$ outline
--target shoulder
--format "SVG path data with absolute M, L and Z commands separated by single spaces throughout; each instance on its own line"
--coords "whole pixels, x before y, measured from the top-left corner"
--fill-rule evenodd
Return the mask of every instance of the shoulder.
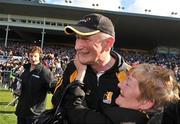
M 46 76 L 52 74 L 51 70 L 44 65 L 42 65 L 41 70 L 40 69 L 41 73 L 42 73 Z
M 114 51 L 111 51 L 111 56 L 113 56 L 116 60 L 116 61 L 119 71 L 125 70 L 128 71 L 132 68 L 129 64 L 127 64 L 122 56 L 118 53 Z
M 74 62 L 74 60 L 72 60 L 67 64 L 67 68 L 75 67 Z
M 45 71 L 49 72 L 51 70 L 44 65 L 41 65 L 41 71 L 47 72 Z
M 38 76 L 39 75 L 43 78 L 48 79 L 46 78 L 51 78 L 53 73 L 49 70 L 51 69 L 48 69 L 45 65 L 41 64 L 40 63 L 36 69 L 37 69 Z
M 67 66 L 64 73 L 68 74 L 72 74 L 76 69 L 75 65 L 74 64 L 74 60 L 71 60 L 67 65 Z

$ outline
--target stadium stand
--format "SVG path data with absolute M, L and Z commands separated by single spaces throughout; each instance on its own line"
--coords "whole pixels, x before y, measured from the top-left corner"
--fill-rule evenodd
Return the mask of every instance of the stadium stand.
M 54 55 L 53 59 L 62 66 L 60 70 L 64 70 L 68 61 L 72 59 L 75 53 L 73 47 L 75 38 L 73 37 L 66 36 L 63 31 L 64 27 L 68 25 L 72 25 L 76 23 L 79 18 L 88 13 L 96 12 L 101 13 L 111 18 L 116 28 L 116 43 L 114 49 L 122 54 L 125 58 L 129 64 L 133 65 L 144 62 L 155 63 L 159 65 L 167 67 L 173 69 L 177 76 L 178 81 L 179 79 L 179 60 L 180 48 L 179 50 L 180 42 L 179 43 L 180 37 L 176 32 L 180 32 L 178 25 L 180 24 L 180 20 L 178 18 L 164 17 L 151 15 L 127 13 L 125 12 L 102 11 L 98 10 L 78 7 L 70 7 L 63 5 L 56 5 L 46 4 L 42 1 L 34 0 L 36 1 L 22 0 L 0 0 L 0 44 L 1 48 L 0 51 L 1 55 L 8 57 L 11 56 L 20 56 L 23 58 L 23 62 L 27 62 L 27 49 L 34 45 L 38 45 L 42 47 L 45 52 L 43 61 L 52 70 L 56 72 L 53 64 L 51 55 Z M 1 69 L 4 65 L 4 63 L 10 63 L 5 65 L 11 65 L 12 61 L 12 58 L 5 62 L 1 62 Z M 17 62 L 18 60 L 14 61 Z
M 130 65 L 134 66 L 138 64 L 146 62 L 149 63 L 153 63 L 163 67 L 172 69 L 174 72 L 178 81 L 180 82 L 180 35 L 176 32 L 180 32 L 180 20 L 176 18 L 164 17 L 139 14 L 135 14 L 122 12 L 102 11 L 77 7 L 73 7 L 69 8 L 68 6 L 54 5 L 44 4 L 37 2 L 32 2 L 20 0 L 0 0 L 0 71 L 0 85 L 5 88 L 13 89 L 15 79 L 22 64 L 29 62 L 27 53 L 28 49 L 34 45 L 42 46 L 44 53 L 42 60 L 45 65 L 50 69 L 58 80 L 62 75 L 67 63 L 75 57 L 74 43 L 75 37 L 68 37 L 64 34 L 63 30 L 66 25 L 72 25 L 76 23 L 79 18 L 88 13 L 96 12 L 101 13 L 111 18 L 116 28 L 116 43 L 114 47 L 114 50 L 120 53 Z

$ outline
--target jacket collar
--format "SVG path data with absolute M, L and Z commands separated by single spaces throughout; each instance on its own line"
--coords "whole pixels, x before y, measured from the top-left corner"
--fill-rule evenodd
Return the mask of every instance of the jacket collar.
M 121 55 L 114 51 L 112 51 L 110 52 L 111 56 L 115 59 L 115 62 L 113 66 L 109 69 L 104 72 L 105 73 L 110 73 L 116 71 L 120 71 L 120 69 L 125 62 L 124 61 L 124 60 Z M 91 69 L 90 70 L 94 71 L 93 70 L 90 66 L 89 66 L 87 67 Z
M 35 66 L 34 70 L 39 71 L 40 71 L 43 65 L 41 64 L 43 63 L 40 63 L 36 65 Z M 25 64 L 25 69 L 26 69 L 30 70 L 31 66 L 31 64 L 29 62 L 26 66 Z

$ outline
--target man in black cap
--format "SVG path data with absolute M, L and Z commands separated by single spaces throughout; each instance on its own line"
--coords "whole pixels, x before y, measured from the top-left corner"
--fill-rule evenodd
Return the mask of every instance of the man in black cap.
M 101 111 L 104 104 L 111 106 L 116 106 L 115 102 L 115 98 L 119 95 L 119 89 L 117 85 L 120 82 L 125 78 L 126 71 L 128 71 L 130 67 L 119 54 L 111 50 L 115 42 L 115 34 L 114 27 L 112 21 L 108 18 L 100 14 L 93 13 L 83 17 L 78 23 L 77 25 L 70 26 L 66 26 L 64 30 L 66 34 L 71 35 L 76 35 L 75 51 L 76 49 L 76 59 L 82 64 L 87 65 L 87 68 L 83 82 L 84 82 L 85 92 L 86 93 L 85 100 L 88 107 L 96 111 Z M 57 86 L 54 94 L 52 100 L 53 105 L 56 107 L 64 89 L 66 85 L 76 80 L 77 76 L 77 70 L 74 64 L 74 61 L 71 61 L 67 66 L 62 78 L 61 82 Z

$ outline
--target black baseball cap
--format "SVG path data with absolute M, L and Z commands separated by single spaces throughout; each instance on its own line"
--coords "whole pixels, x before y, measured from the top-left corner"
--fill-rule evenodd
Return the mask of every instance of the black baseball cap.
M 110 35 L 114 37 L 115 37 L 115 33 L 113 24 L 111 20 L 107 17 L 106 17 L 103 15 L 95 13 L 91 13 L 93 14 L 89 14 L 85 16 L 79 21 L 77 25 L 67 26 L 64 28 L 65 33 L 69 35 L 77 34 L 83 36 L 88 36 L 93 35 L 99 32 L 102 32 Z

